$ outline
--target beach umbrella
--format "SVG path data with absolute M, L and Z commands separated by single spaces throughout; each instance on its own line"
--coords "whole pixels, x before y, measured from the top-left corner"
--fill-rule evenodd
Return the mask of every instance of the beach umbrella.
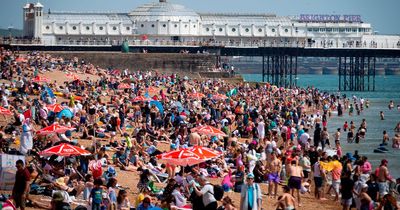
M 203 159 L 207 160 L 219 157 L 222 153 L 218 151 L 214 150 L 213 149 L 201 146 L 195 146 L 188 149 L 191 149 L 189 150 L 198 155 L 199 155 L 200 158 Z
M 3 115 L 13 115 L 13 114 L 10 110 L 3 107 L 0 107 L 0 114 Z
M 142 96 L 138 96 L 134 98 L 130 101 L 135 102 L 146 101 L 150 101 L 153 99 Z
M 216 94 L 211 97 L 215 100 L 226 100 L 228 97 L 226 95 L 220 94 Z
M 159 90 L 155 87 L 151 86 L 146 89 L 148 91 L 146 92 L 153 93 L 157 93 L 158 91 Z
M 57 114 L 57 118 L 61 118 L 64 117 L 72 119 L 71 118 L 73 117 L 73 113 L 68 109 L 65 109 L 61 111 Z
M 205 97 L 205 95 L 201 93 L 191 93 L 187 95 L 189 97 L 187 98 L 197 99 L 201 99 Z
M 79 76 L 77 74 L 69 73 L 65 75 L 67 76 L 66 77 L 71 79 L 75 81 L 76 80 L 80 80 Z
M 50 156 L 54 155 L 66 157 L 73 156 L 84 156 L 91 155 L 91 153 L 79 147 L 71 145 L 72 144 L 63 143 L 58 145 L 57 145 L 44 150 L 40 152 L 39 151 L 39 155 L 44 156 Z
M 16 62 L 21 63 L 26 63 L 28 60 L 27 59 L 22 57 L 19 57 L 15 59 Z
M 212 126 L 207 125 L 205 126 L 198 126 L 194 128 L 191 129 L 192 132 L 196 132 L 200 134 L 210 135 L 211 136 L 226 137 L 227 135 L 219 129 Z
M 117 75 L 121 74 L 121 70 L 119 69 L 116 69 L 112 70 L 108 73 L 111 75 Z
M 60 112 L 65 108 L 59 104 L 50 104 L 52 105 L 48 105 L 46 106 L 48 110 L 53 112 L 56 113 Z
M 132 87 L 128 84 L 124 83 L 120 83 L 118 86 L 118 89 L 129 89 Z
M 155 156 L 159 159 L 173 165 L 185 166 L 189 166 L 198 164 L 203 162 L 207 160 L 200 158 L 202 157 L 197 154 L 196 154 L 189 149 L 187 148 L 182 148 L 184 149 L 175 150 Z
M 45 77 L 37 76 L 33 78 L 32 81 L 32 82 L 39 83 L 44 82 L 45 83 L 50 82 L 50 79 L 49 79 Z
M 45 134 L 56 133 L 65 133 L 66 131 L 70 131 L 75 130 L 75 128 L 66 126 L 59 125 L 58 123 L 53 123 L 53 124 L 44 128 L 43 128 L 35 133 L 43 135 Z

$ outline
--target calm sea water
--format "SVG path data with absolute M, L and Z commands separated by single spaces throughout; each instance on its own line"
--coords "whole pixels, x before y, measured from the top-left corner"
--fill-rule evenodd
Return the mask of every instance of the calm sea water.
M 382 133 L 385 129 L 391 138 L 394 136 L 394 128 L 397 123 L 400 122 L 400 112 L 396 108 L 391 110 L 388 109 L 389 100 L 393 100 L 396 106 L 400 104 L 400 76 L 376 76 L 376 91 L 372 92 L 342 92 L 349 96 L 355 95 L 358 97 L 362 97 L 370 100 L 370 108 L 364 110 L 364 112 L 359 115 L 350 116 L 346 112 L 343 117 L 338 117 L 334 113 L 328 122 L 328 130 L 331 136 L 332 137 L 335 130 L 342 127 L 344 121 L 353 121 L 357 127 L 360 125 L 362 119 L 366 119 L 368 125 L 367 129 L 366 140 L 358 144 L 349 144 L 346 140 L 347 133 L 342 132 L 341 141 L 344 153 L 351 152 L 358 150 L 361 155 L 365 155 L 368 157 L 374 168 L 378 166 L 381 159 L 385 158 L 389 160 L 390 171 L 394 178 L 400 177 L 400 150 L 395 150 L 391 148 L 391 144 L 388 146 L 389 152 L 383 154 L 373 153 L 373 150 L 378 147 L 382 140 L 383 135 Z M 297 85 L 301 87 L 313 86 L 322 90 L 337 93 L 338 87 L 338 75 L 298 75 Z M 243 78 L 247 81 L 252 81 L 259 82 L 262 78 L 260 74 L 242 74 Z M 380 120 L 379 111 L 383 111 L 385 115 L 385 120 Z

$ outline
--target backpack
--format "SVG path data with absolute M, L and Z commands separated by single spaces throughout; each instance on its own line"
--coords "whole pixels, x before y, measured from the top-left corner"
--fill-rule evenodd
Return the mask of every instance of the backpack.
M 224 190 L 221 185 L 212 185 L 213 187 L 213 191 L 214 193 L 209 192 L 211 193 L 209 194 L 212 194 L 217 201 L 219 201 L 223 198 L 224 194 Z

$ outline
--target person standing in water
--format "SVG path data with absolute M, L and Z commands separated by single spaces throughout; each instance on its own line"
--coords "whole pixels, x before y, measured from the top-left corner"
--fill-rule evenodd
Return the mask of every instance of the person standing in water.
M 382 145 L 384 146 L 388 145 L 388 141 L 390 140 L 389 136 L 386 131 L 385 129 L 383 132 L 383 138 Z
M 384 120 L 384 115 L 383 111 L 380 111 L 380 116 L 381 120 Z

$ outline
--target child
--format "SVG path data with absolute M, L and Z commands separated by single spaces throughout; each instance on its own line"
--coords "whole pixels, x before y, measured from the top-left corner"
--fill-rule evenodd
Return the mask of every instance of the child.
M 300 191 L 301 194 L 310 193 L 311 193 L 310 188 L 311 184 L 311 180 L 307 180 L 307 181 L 302 183 Z
M 343 126 L 343 130 L 346 132 L 347 132 L 348 124 L 346 120 Z
M 342 149 L 339 141 L 335 141 L 336 145 L 337 155 L 338 157 L 342 157 Z
M 103 201 L 103 195 L 102 197 L 103 191 L 101 186 L 103 185 L 102 179 L 96 179 L 94 182 L 94 187 L 91 191 L 90 195 L 89 204 L 90 205 L 92 206 L 92 210 L 101 210 L 101 205 Z

